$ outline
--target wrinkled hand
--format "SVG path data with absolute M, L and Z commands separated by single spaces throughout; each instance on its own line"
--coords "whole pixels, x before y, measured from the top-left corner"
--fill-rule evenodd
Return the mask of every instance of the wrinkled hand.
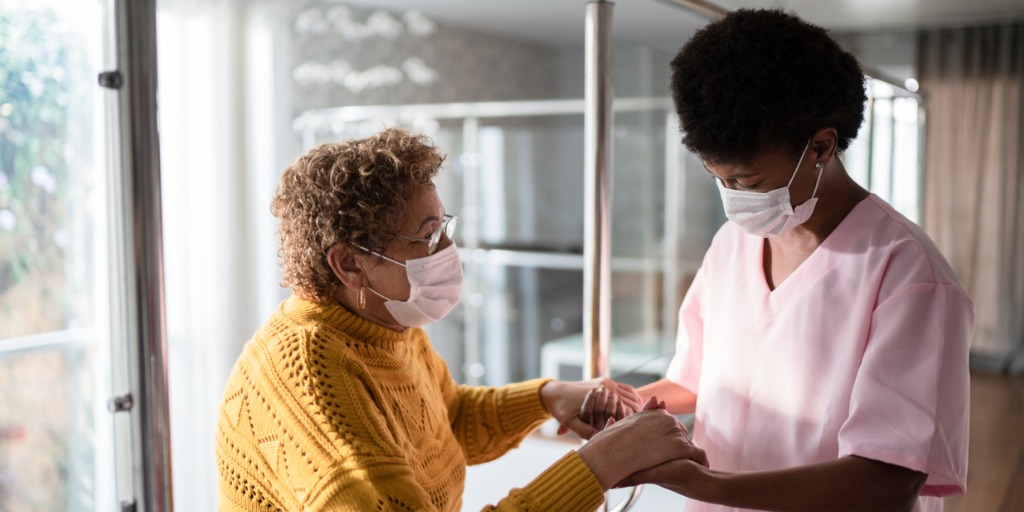
M 689 434 L 685 425 L 680 422 L 673 416 L 669 415 L 675 423 L 670 427 L 681 434 L 681 440 L 683 444 L 682 450 L 675 453 L 680 461 L 690 461 L 709 468 L 709 463 L 706 454 L 703 449 L 696 446 L 689 438 Z M 640 412 L 658 409 L 665 411 L 667 408 L 664 401 L 657 401 L 656 397 L 652 396 L 642 407 Z M 617 423 L 615 419 L 609 418 L 606 424 L 606 428 L 614 425 Z
M 541 387 L 541 397 L 545 408 L 560 424 L 559 435 L 572 431 L 584 439 L 589 439 L 603 428 L 609 419 L 621 419 L 640 410 L 643 405 L 643 400 L 633 387 L 607 378 L 600 378 L 586 381 L 572 382 L 552 381 Z
M 611 419 L 607 420 L 607 428 L 594 436 L 587 444 L 580 448 L 578 452 L 605 488 L 624 482 L 633 475 L 645 476 L 643 471 L 677 459 L 695 461 L 706 466 L 707 460 L 703 450 L 690 443 L 685 426 L 665 410 L 665 404 L 652 397 L 644 405 L 639 412 L 618 421 Z

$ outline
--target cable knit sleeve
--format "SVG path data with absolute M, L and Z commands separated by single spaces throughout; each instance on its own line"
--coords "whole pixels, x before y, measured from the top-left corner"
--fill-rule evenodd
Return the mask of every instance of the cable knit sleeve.
M 538 379 L 496 387 L 458 385 L 452 378 L 445 362 L 431 347 L 428 339 L 424 336 L 423 347 L 429 370 L 437 383 L 448 409 L 450 425 L 470 465 L 487 462 L 499 457 L 520 444 L 525 437 L 550 417 L 540 400 L 540 387 L 553 379 Z M 484 509 L 499 511 L 531 510 L 588 511 L 596 509 L 604 500 L 604 491 L 596 477 L 574 450 L 561 458 L 521 489 L 513 489 L 506 499 Z
M 420 484 L 414 479 L 410 468 L 399 465 L 391 466 L 379 466 L 371 473 L 367 473 L 364 478 L 355 480 L 350 477 L 337 478 L 326 474 L 320 481 L 326 483 L 324 489 L 318 489 L 304 510 L 316 511 L 351 512 L 370 510 L 417 511 L 432 511 L 437 510 L 426 496 Z M 569 452 L 525 487 L 512 490 L 507 497 L 495 504 L 485 507 L 484 511 L 505 512 L 518 512 L 534 510 L 546 510 L 572 512 L 594 511 L 603 502 L 604 496 L 601 486 L 584 463 L 575 452 Z
M 518 446 L 527 435 L 550 417 L 542 406 L 539 396 L 540 387 L 549 380 L 539 379 L 498 387 L 471 386 L 450 384 L 445 398 L 453 431 L 470 465 L 491 461 Z
M 520 444 L 525 437 L 550 417 L 540 400 L 540 388 L 552 379 L 538 379 L 496 387 L 460 385 L 454 381 L 445 362 L 433 349 L 425 332 L 419 341 L 422 359 L 426 362 L 427 369 L 437 386 L 448 409 L 448 416 L 451 427 L 470 465 L 482 463 L 494 460 Z

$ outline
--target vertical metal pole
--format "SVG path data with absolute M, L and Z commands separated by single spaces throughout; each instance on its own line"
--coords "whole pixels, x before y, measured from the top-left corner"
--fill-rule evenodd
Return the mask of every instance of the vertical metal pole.
M 679 132 L 678 118 L 675 112 L 669 112 L 665 119 L 665 205 L 663 245 L 664 249 L 663 262 L 663 298 L 661 323 L 663 352 L 667 353 L 672 349 L 676 334 L 679 303 L 678 294 L 680 275 L 680 239 L 686 226 L 685 213 L 682 206 L 685 201 L 685 155 L 682 151 L 678 136 Z
M 132 488 L 120 505 L 122 510 L 161 512 L 172 511 L 171 461 L 162 249 L 160 173 L 156 107 L 157 68 L 156 61 L 156 9 L 154 0 L 114 0 L 116 43 L 116 70 L 103 72 L 100 79 L 102 85 L 116 91 L 115 158 L 112 162 L 111 201 L 112 206 L 111 237 L 118 239 L 111 256 L 115 279 L 112 294 L 121 308 L 118 331 L 124 338 L 123 363 L 127 370 L 127 390 L 117 390 L 110 403 L 114 414 L 129 414 Z
M 464 351 L 463 372 L 464 380 L 467 384 L 476 385 L 482 384 L 486 368 L 483 363 L 480 339 L 480 274 L 475 252 L 479 249 L 480 217 L 480 181 L 479 118 L 468 117 L 463 120 L 463 147 L 462 160 L 464 172 L 463 183 L 463 205 L 462 214 L 465 224 L 462 229 L 463 249 L 472 256 L 463 259 L 465 272 L 463 308 L 464 312 Z
M 613 4 L 604 0 L 586 4 L 585 47 L 584 174 L 584 287 L 583 336 L 585 347 L 584 379 L 589 379 L 609 375 L 608 358 L 610 347 L 610 289 L 611 151 L 611 131 L 613 124 L 612 100 L 613 96 L 611 38 Z

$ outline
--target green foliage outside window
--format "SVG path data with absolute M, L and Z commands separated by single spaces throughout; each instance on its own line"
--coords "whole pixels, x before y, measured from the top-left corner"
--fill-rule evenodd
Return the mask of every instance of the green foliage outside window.
M 85 177 L 71 174 L 89 169 L 91 154 L 83 154 L 81 142 L 73 139 L 91 131 L 91 126 L 73 126 L 73 122 L 92 117 L 91 83 L 82 83 L 82 78 L 90 75 L 86 46 L 67 19 L 61 19 L 54 11 L 3 0 L 0 4 L 0 177 L 0 339 L 65 329 L 76 314 L 71 313 L 74 294 L 69 292 L 67 253 L 74 234 L 71 209 L 81 202 L 70 186 Z M 84 150 L 92 151 L 87 143 Z
M 0 0 L 0 511 L 23 512 L 48 511 L 86 511 L 94 509 L 94 418 L 95 376 L 93 366 L 95 340 L 74 338 L 74 328 L 96 326 L 93 317 L 94 224 L 93 191 L 95 146 L 103 138 L 96 123 L 96 37 L 100 32 L 96 24 L 78 14 L 97 10 L 100 3 L 88 0 L 69 0 L 58 3 L 35 0 Z M 29 350 L 4 350 L 13 338 L 49 333 L 63 340 L 59 345 Z

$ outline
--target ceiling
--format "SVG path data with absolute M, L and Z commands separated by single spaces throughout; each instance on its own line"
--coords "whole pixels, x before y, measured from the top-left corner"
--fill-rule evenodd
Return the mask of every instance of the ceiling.
M 837 32 L 873 32 L 921 27 L 976 25 L 1012 17 L 1024 19 L 1024 0 L 711 0 L 725 9 L 776 7 L 791 11 L 810 21 Z M 562 46 L 583 46 L 585 0 L 338 0 L 342 3 L 401 11 L 416 10 L 435 20 L 513 36 L 527 40 Z M 672 0 L 618 0 L 614 2 L 613 14 L 614 36 L 671 51 L 676 50 L 697 29 L 708 20 L 674 4 Z

